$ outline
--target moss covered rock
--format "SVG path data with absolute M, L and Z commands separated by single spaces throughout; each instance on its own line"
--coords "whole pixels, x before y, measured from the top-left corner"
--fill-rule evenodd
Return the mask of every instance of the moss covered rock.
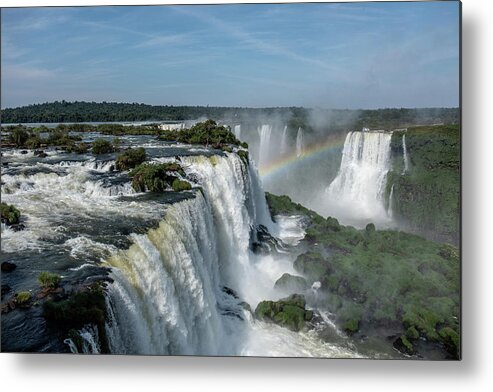
M 287 328 L 293 331 L 300 331 L 305 327 L 305 323 L 313 318 L 313 313 L 305 309 L 305 298 L 301 295 L 295 294 L 278 301 L 263 301 L 259 303 L 255 311 L 255 316 L 261 320 L 274 323 Z
M 2 223 L 4 223 L 8 225 L 18 224 L 20 219 L 20 211 L 12 205 L 9 205 L 1 201 L 0 206 L 0 214 Z
M 172 187 L 175 192 L 178 192 L 191 189 L 191 185 L 189 182 L 181 180 L 177 178 L 175 179 L 174 179 L 172 183 Z

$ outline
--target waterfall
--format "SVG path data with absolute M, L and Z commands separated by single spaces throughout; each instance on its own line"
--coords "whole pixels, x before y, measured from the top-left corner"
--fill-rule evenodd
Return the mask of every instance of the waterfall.
M 403 157 L 404 164 L 404 168 L 402 172 L 402 174 L 404 174 L 408 172 L 409 166 L 409 162 L 406 144 L 406 140 L 405 135 L 406 137 L 405 133 L 402 138 Z
M 287 143 L 287 125 L 285 125 L 282 132 L 281 139 L 280 150 L 280 154 L 282 155 L 286 154 L 288 148 Z
M 158 227 L 142 235 L 132 234 L 133 244 L 128 250 L 117 253 L 107 261 L 113 268 L 114 283 L 110 287 L 111 322 L 107 325 L 111 351 L 120 353 L 233 355 L 238 352 L 243 325 L 237 323 L 244 311 L 239 301 L 221 291 L 221 286 L 233 287 L 243 299 L 251 301 L 248 294 L 258 278 L 252 265 L 253 255 L 249 249 L 251 228 L 259 222 L 272 225 L 264 197 L 255 195 L 261 188 L 247 167 L 235 153 L 225 157 L 182 157 L 182 164 L 186 172 L 201 183 L 203 192 L 197 192 L 194 198 L 176 203 L 169 207 L 163 220 Z M 233 317 L 224 317 L 225 312 Z
M 270 141 L 272 126 L 267 124 L 265 124 L 257 128 L 259 135 L 260 139 L 259 148 L 259 154 L 258 165 L 259 169 L 263 167 L 269 160 L 270 146 Z
M 94 354 L 100 354 L 99 340 L 99 336 L 98 329 L 96 325 L 86 325 L 81 329 L 77 331 L 82 345 L 81 352 L 71 337 L 64 340 L 64 343 L 68 345 L 71 352 L 73 353 Z
M 393 203 L 394 187 L 394 183 L 391 187 L 390 196 L 389 194 L 388 208 L 387 213 L 390 218 L 393 218 Z
M 328 188 L 329 201 L 333 204 L 334 216 L 340 217 L 343 221 L 347 218 L 346 222 L 359 225 L 351 220 L 357 217 L 361 220 L 370 220 L 378 222 L 384 222 L 388 219 L 387 212 L 384 207 L 384 197 L 386 182 L 386 175 L 390 168 L 390 152 L 391 132 L 373 131 L 371 132 L 349 132 L 345 140 L 341 164 L 338 174 Z
M 241 125 L 239 124 L 234 126 L 234 131 L 235 137 L 239 140 L 240 140 L 241 134 Z
M 297 134 L 296 143 L 296 153 L 297 157 L 301 157 L 303 155 L 304 151 L 303 152 L 304 146 L 303 133 L 303 129 L 300 127 L 298 130 Z

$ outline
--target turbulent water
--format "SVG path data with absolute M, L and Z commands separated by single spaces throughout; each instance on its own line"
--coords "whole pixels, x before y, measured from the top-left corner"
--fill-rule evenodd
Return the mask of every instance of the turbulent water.
M 328 209 L 328 214 L 336 217 L 346 224 L 361 226 L 371 221 L 382 226 L 390 225 L 391 220 L 385 207 L 385 199 L 386 177 L 391 165 L 390 152 L 391 133 L 382 131 L 372 131 L 368 132 L 349 132 L 345 140 L 341 165 L 337 176 L 327 189 Z
M 126 137 L 124 145 L 144 146 L 153 161 L 178 161 L 184 168 L 187 179 L 193 183 L 192 191 L 177 193 L 168 191 L 158 195 L 134 193 L 127 174 L 113 171 L 114 154 L 98 158 L 49 151 L 49 156 L 43 159 L 13 151 L 4 153 L 4 161 L 9 161 L 2 174 L 2 201 L 16 205 L 22 212 L 26 230 L 16 232 L 2 227 L 2 261 L 15 261 L 19 269 L 1 281 L 9 284 L 14 291 L 33 290 L 37 287 L 36 277 L 40 270 L 50 270 L 62 275 L 63 281 L 74 286 L 101 276 L 103 267 L 108 267 L 113 282 L 107 285 L 108 320 L 106 330 L 110 351 L 115 353 L 168 354 L 301 356 L 355 357 L 359 355 L 348 342 L 333 343 L 321 340 L 317 328 L 334 328 L 328 323 L 322 322 L 314 331 L 298 333 L 253 319 L 250 309 L 254 310 L 260 300 L 279 299 L 287 294 L 274 289 L 274 283 L 284 272 L 295 273 L 292 264 L 297 254 L 294 247 L 304 235 L 303 224 L 298 217 L 282 217 L 275 224 L 269 214 L 260 181 L 253 165 L 244 163 L 235 153 L 217 152 L 197 147 L 169 145 L 144 137 Z M 2 316 L 2 348 L 7 351 L 78 351 L 72 340 L 65 338 L 65 345 L 40 320 L 38 307 L 25 312 L 14 311 Z M 83 352 L 99 353 L 97 327 L 89 325 L 79 331 L 83 341 Z M 256 231 L 264 226 L 276 239 L 262 245 L 271 251 L 258 253 L 252 252 L 252 244 L 258 240 Z

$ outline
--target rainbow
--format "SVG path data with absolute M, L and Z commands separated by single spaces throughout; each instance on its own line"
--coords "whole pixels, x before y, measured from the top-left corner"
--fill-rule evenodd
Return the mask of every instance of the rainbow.
M 314 160 L 325 152 L 332 149 L 338 149 L 343 147 L 345 138 L 345 134 L 336 134 L 338 135 L 329 136 L 323 143 L 312 145 L 305 149 L 302 156 L 298 157 L 296 151 L 282 156 L 276 160 L 261 168 L 259 171 L 260 176 L 264 179 L 273 177 L 282 173 L 284 173 L 298 163 L 306 163 L 312 160 Z

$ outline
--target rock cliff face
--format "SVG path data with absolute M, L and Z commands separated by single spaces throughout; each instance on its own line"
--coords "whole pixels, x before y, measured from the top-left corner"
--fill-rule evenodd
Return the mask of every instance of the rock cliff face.
M 392 168 L 387 177 L 387 198 L 389 210 L 393 216 L 407 231 L 411 231 L 436 241 L 452 243 L 457 246 L 459 242 L 460 220 L 460 133 L 458 125 L 433 126 L 413 127 L 404 132 L 397 131 L 393 133 L 391 142 L 392 156 Z

